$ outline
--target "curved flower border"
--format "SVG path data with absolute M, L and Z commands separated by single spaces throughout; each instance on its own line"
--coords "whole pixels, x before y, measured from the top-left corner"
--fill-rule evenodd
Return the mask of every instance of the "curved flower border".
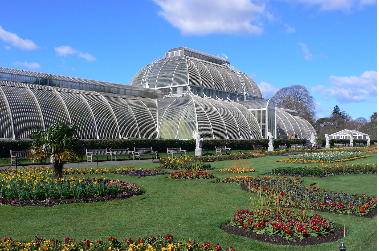
M 111 251 L 115 250 L 142 251 L 148 251 L 159 250 L 163 251 L 174 250 L 209 251 L 213 250 L 224 251 L 235 251 L 233 247 L 231 247 L 224 249 L 218 244 L 213 246 L 208 242 L 202 244 L 194 240 L 187 241 L 179 240 L 174 240 L 173 236 L 168 233 L 165 237 L 157 235 L 156 237 L 144 238 L 140 238 L 136 240 L 128 239 L 121 241 L 112 236 L 106 241 L 97 240 L 97 241 L 84 240 L 79 242 L 66 236 L 64 241 L 56 240 L 58 239 L 46 240 L 40 236 L 36 236 L 34 241 L 24 242 L 15 241 L 10 238 L 4 238 L 0 243 L 0 250 L 28 250 L 32 251 L 37 250 L 60 250 L 64 251 L 75 250 L 82 250 L 93 251 L 104 250 Z

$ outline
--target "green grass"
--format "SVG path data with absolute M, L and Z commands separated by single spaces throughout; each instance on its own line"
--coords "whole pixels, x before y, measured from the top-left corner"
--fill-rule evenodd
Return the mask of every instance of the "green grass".
M 167 175 L 140 178 L 113 174 L 103 175 L 108 178 L 137 183 L 146 193 L 142 195 L 123 200 L 85 204 L 76 204 L 56 206 L 51 208 L 33 207 L 20 208 L 8 206 L 0 206 L 0 238 L 10 237 L 16 240 L 25 241 L 31 241 L 37 234 L 46 238 L 56 238 L 62 240 L 68 236 L 77 240 L 89 239 L 94 241 L 99 239 L 106 240 L 111 236 L 118 239 L 146 237 L 170 234 L 177 239 L 194 239 L 201 242 L 209 241 L 213 245 L 218 243 L 223 247 L 233 247 L 237 250 L 337 250 L 342 240 L 349 250 L 372 250 L 376 245 L 377 216 L 372 219 L 329 213 L 319 213 L 332 221 L 341 228 L 345 219 L 347 236 L 339 241 L 312 246 L 279 246 L 265 243 L 238 236 L 227 234 L 218 228 L 222 225 L 231 220 L 237 209 L 252 209 L 249 200 L 249 194 L 241 189 L 237 184 L 228 184 L 214 183 L 210 180 L 177 180 L 169 179 Z M 304 178 L 304 184 L 316 182 L 319 187 L 337 191 L 344 191 L 350 193 L 365 193 L 369 195 L 377 195 L 377 175 L 342 175 L 333 177 L 321 178 Z M 240 175 L 263 175 L 276 167 L 283 166 L 305 166 L 301 164 L 282 163 L 277 162 L 282 156 L 268 156 L 248 160 L 257 171 Z M 215 176 L 221 178 L 235 176 L 238 174 L 222 173 L 217 171 L 222 168 L 229 168 L 234 161 L 212 162 L 215 168 L 212 172 Z M 133 164 L 135 168 L 158 168 L 159 164 L 149 162 Z M 370 158 L 360 159 L 349 163 L 376 163 L 377 154 L 372 154 Z M 100 166 L 103 168 L 112 166 Z

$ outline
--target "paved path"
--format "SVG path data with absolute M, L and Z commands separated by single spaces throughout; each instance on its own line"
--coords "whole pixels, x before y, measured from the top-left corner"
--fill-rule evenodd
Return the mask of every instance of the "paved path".
M 63 166 L 66 168 L 75 168 L 80 167 L 95 166 L 114 165 L 118 165 L 126 167 L 130 166 L 134 163 L 145 163 L 152 162 L 152 159 L 143 159 L 141 160 L 123 160 L 111 161 L 87 162 L 71 163 L 67 163 Z M 18 166 L 18 168 L 25 167 L 34 167 L 45 166 L 52 167 L 52 164 L 34 164 L 32 165 Z M 0 166 L 0 169 L 8 169 L 9 167 L 10 166 Z M 14 169 L 16 167 L 14 166 L 10 167 L 10 168 Z

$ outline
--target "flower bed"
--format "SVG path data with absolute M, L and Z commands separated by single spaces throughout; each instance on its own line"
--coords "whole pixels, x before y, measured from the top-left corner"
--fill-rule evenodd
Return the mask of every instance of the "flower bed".
M 55 240 L 57 239 L 47 240 L 41 237 L 36 236 L 34 241 L 24 242 L 15 241 L 9 238 L 4 238 L 0 243 L 0 250 L 61 250 L 92 250 L 90 251 L 106 250 L 110 251 L 115 250 L 124 250 L 133 251 L 137 250 L 141 251 L 166 250 L 191 250 L 195 251 L 200 250 L 204 251 L 217 250 L 233 251 L 235 250 L 231 247 L 224 249 L 218 244 L 213 246 L 208 242 L 202 244 L 193 240 L 189 241 L 175 240 L 173 236 L 168 234 L 164 237 L 160 236 L 148 238 L 140 238 L 136 240 L 128 239 L 124 241 L 120 241 L 113 237 L 110 237 L 107 242 L 99 240 L 95 241 L 86 240 L 78 242 L 68 237 L 63 241 Z
M 266 176 L 262 177 L 240 176 L 239 177 L 227 178 L 223 180 L 216 179 L 216 182 L 226 182 L 224 183 L 236 182 L 245 185 L 248 190 L 255 193 L 262 193 L 262 196 L 267 199 L 270 204 L 278 204 L 282 207 L 304 208 L 316 210 L 322 210 L 341 213 L 358 215 L 366 215 L 376 208 L 377 204 L 376 196 L 371 196 L 355 194 L 351 195 L 343 192 L 325 191 L 327 190 L 314 187 L 307 187 L 302 185 L 300 178 L 274 177 L 270 177 Z
M 116 180 L 111 180 L 100 178 L 84 178 L 54 179 L 52 168 L 25 168 L 9 173 L 0 173 L 0 204 L 6 204 L 18 206 L 46 206 L 78 202 L 83 202 L 104 201 L 117 198 L 126 198 L 134 195 L 138 195 L 144 193 L 135 183 L 127 183 Z
M 328 234 L 333 231 L 334 227 L 330 220 L 325 220 L 322 216 L 317 214 L 313 215 L 307 215 L 305 211 L 295 211 L 280 209 L 279 210 L 273 209 L 258 209 L 253 211 L 245 210 L 238 210 L 235 214 L 233 219 L 230 224 L 232 226 L 236 226 L 242 228 L 246 231 L 252 231 L 261 234 L 279 235 L 288 239 L 292 239 L 296 237 L 303 239 L 309 236 L 313 236 L 315 237 Z
M 187 172 L 179 171 L 181 172 L 177 171 L 173 173 L 172 174 L 171 172 L 169 177 L 175 179 L 210 179 L 214 178 L 214 175 L 212 173 L 208 173 L 203 171 L 185 171 Z
M 331 166 L 325 165 L 313 167 L 281 167 L 273 169 L 268 175 L 274 174 L 275 175 L 299 176 L 304 177 L 311 176 L 324 177 L 336 175 L 357 174 L 377 174 L 377 164 L 350 164 L 340 165 L 336 164 Z
M 279 160 L 280 162 L 293 163 L 324 163 L 341 162 L 359 159 L 360 158 L 370 157 L 371 156 L 363 153 L 364 152 L 354 151 L 325 151 L 321 152 L 310 153 L 298 154 L 294 155 L 287 157 L 289 158 Z
M 195 157 L 183 156 L 178 157 L 170 158 L 172 157 L 162 158 L 160 159 L 160 163 L 163 163 L 162 164 L 161 168 L 168 169 L 191 169 L 191 165 L 195 162 L 202 162 L 200 163 L 219 161 L 230 160 L 234 160 L 254 158 L 264 156 L 266 155 L 253 152 L 248 152 L 250 153 L 234 153 L 227 155 L 200 156 L 199 157 L 193 156 Z M 209 163 L 208 165 L 204 165 L 204 169 L 215 169 L 210 167 Z
M 165 158 L 161 158 L 160 160 L 161 166 L 161 168 L 166 169 L 172 169 L 191 170 L 195 169 L 200 170 L 210 170 L 214 169 L 209 163 L 207 164 L 202 163 L 204 162 L 204 161 L 196 157 L 181 156 L 179 157 L 170 158 L 172 157 Z M 210 161 L 205 161 L 205 162 L 209 162 Z
M 377 148 L 372 148 L 368 150 L 367 153 L 377 153 Z
M 86 168 L 82 169 L 74 168 L 76 169 L 70 168 L 66 168 L 63 170 L 63 174 L 66 175 L 70 175 L 81 174 L 85 175 L 92 174 L 107 174 L 109 173 L 125 175 L 138 176 L 146 176 L 163 175 L 167 173 L 165 170 L 157 169 L 146 169 L 130 167 L 117 167 L 115 168 Z
M 244 168 L 240 167 L 236 168 L 231 167 L 233 168 L 228 168 L 220 169 L 219 172 L 223 172 L 238 173 L 253 172 L 255 172 L 255 169 L 253 168 Z

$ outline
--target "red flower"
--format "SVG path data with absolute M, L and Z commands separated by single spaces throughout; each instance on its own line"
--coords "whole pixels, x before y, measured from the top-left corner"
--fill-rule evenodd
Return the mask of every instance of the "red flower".
M 109 241 L 113 241 L 117 238 L 115 238 L 111 236 L 108 240 Z
M 171 242 L 172 240 L 173 242 L 173 236 L 169 234 L 167 234 L 165 238 L 166 240 Z
M 222 247 L 218 244 L 217 243 L 214 247 L 215 250 L 222 250 Z
M 209 249 L 210 247 L 211 246 L 209 242 L 207 242 L 200 247 L 200 248 L 204 248 L 204 247 Z
M 66 236 L 65 243 L 67 243 L 71 240 L 69 239 L 71 238 L 67 237 Z

